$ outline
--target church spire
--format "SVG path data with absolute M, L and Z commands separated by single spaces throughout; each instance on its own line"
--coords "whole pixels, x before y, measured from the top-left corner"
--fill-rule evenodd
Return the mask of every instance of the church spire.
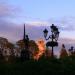
M 24 25 L 24 35 L 23 40 L 27 39 L 26 38 L 26 34 L 25 27 L 25 23 Z
M 26 36 L 25 27 L 25 23 L 24 25 L 24 32 L 23 37 L 24 47 L 22 51 L 21 49 L 21 60 L 23 61 L 31 59 L 30 58 L 29 45 L 29 39 L 27 34 Z

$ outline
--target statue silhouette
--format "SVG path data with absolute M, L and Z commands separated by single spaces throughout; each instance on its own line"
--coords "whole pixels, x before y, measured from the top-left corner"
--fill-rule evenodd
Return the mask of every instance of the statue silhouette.
M 74 47 L 72 45 L 71 48 L 69 50 L 69 55 L 73 55 L 74 49 Z
M 62 44 L 62 47 L 60 53 L 60 58 L 64 58 L 68 56 L 68 54 L 64 44 Z

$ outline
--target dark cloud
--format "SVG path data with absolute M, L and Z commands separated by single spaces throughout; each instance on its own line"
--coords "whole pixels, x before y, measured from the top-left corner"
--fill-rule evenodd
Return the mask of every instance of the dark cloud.
M 8 38 L 9 38 L 10 42 L 11 40 L 14 41 L 24 38 L 23 37 L 23 26 L 25 25 L 21 24 L 23 25 L 18 25 L 13 23 L 2 20 L 0 20 L 0 36 L 2 36 Z M 38 26 L 34 26 L 26 24 L 26 32 L 29 36 L 30 39 L 34 39 L 35 40 L 39 38 L 43 38 L 43 29 L 46 27 L 40 26 L 36 27 Z

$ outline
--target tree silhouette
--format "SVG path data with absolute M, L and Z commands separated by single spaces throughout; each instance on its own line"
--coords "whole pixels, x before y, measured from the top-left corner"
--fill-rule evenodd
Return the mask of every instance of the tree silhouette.
M 29 40 L 29 49 L 30 57 L 32 60 L 35 53 L 36 55 L 36 53 L 39 49 L 38 50 L 38 45 L 36 44 L 34 40 Z M 24 41 L 22 40 L 17 41 L 16 43 L 18 46 L 21 51 L 24 47 Z
M 37 44 L 36 44 L 34 40 L 30 40 L 29 43 L 29 49 L 30 53 L 30 57 L 32 60 L 34 56 L 39 49 Z

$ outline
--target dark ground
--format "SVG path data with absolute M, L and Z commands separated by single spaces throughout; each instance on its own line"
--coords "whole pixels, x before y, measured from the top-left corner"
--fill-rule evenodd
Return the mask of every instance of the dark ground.
M 41 59 L 38 61 L 31 60 L 23 62 L 0 62 L 0 75 L 56 75 L 60 74 L 64 75 L 65 73 L 65 75 L 72 74 L 70 75 L 74 74 L 73 75 L 75 74 L 75 59 L 68 58 L 60 59 L 53 58 L 52 60 L 52 58 L 46 59 L 42 59 L 44 58 Z

